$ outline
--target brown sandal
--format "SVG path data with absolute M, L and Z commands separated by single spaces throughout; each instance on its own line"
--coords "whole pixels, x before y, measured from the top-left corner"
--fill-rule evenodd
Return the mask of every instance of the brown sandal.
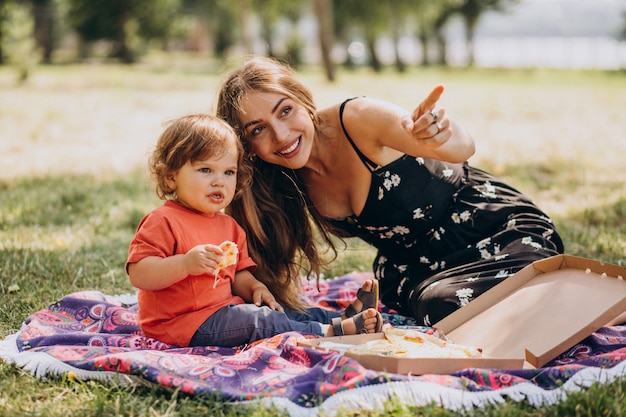
M 371 279 L 372 287 L 370 291 L 366 291 L 361 287 L 357 292 L 357 299 L 361 302 L 362 306 L 358 312 L 352 303 L 344 310 L 344 314 L 346 318 L 352 317 L 361 312 L 369 308 L 373 308 L 378 310 L 379 288 L 379 284 L 377 279 Z
M 360 312 L 351 317 L 355 324 L 357 334 L 364 334 L 368 333 L 365 326 L 364 311 Z M 345 335 L 343 328 L 342 321 L 341 317 L 335 317 L 331 319 L 331 324 L 333 331 L 333 336 L 341 336 Z M 381 313 L 377 311 L 376 316 L 376 324 L 375 333 L 379 333 L 382 332 L 383 320 Z

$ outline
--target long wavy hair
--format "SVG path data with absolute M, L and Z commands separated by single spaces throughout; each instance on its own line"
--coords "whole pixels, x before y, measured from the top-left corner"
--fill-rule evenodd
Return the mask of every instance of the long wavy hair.
M 269 287 L 282 305 L 301 311 L 304 306 L 299 296 L 301 274 L 319 279 L 320 271 L 327 262 L 336 257 L 336 249 L 329 233 L 328 224 L 311 203 L 295 171 L 276 165 L 267 163 L 252 154 L 240 117 L 244 98 L 247 92 L 278 93 L 287 96 L 306 108 L 317 129 L 320 122 L 311 91 L 300 82 L 291 68 L 273 58 L 253 57 L 227 75 L 218 92 L 216 108 L 217 116 L 229 123 L 235 129 L 244 147 L 245 161 L 253 166 L 252 186 L 246 189 L 241 198 L 230 205 L 227 212 L 240 223 L 246 232 L 251 255 L 259 265 L 255 276 Z M 324 261 L 322 247 L 333 256 Z

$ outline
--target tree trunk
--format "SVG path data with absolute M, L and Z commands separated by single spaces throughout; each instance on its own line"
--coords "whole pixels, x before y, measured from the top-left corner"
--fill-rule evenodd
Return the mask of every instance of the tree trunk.
M 327 80 L 331 82 L 335 80 L 335 71 L 331 56 L 332 44 L 333 44 L 332 5 L 332 0 L 314 0 L 314 9 L 318 24 L 318 36 L 320 45 L 320 49 Z

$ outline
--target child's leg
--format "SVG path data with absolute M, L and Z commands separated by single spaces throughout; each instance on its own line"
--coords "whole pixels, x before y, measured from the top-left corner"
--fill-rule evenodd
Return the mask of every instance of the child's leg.
M 242 345 L 290 331 L 294 331 L 322 336 L 324 332 L 320 323 L 312 320 L 304 321 L 291 320 L 285 313 L 270 309 L 266 306 L 259 307 L 252 304 L 228 305 L 219 310 L 208 318 L 198 329 L 190 341 L 190 346 L 223 346 L 230 347 Z

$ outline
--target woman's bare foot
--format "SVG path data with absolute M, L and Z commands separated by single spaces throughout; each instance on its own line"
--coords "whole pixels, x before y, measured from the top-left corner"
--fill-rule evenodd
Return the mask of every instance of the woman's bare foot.
M 333 325 L 328 326 L 325 330 L 326 336 L 351 335 L 366 333 L 371 333 L 380 332 L 382 329 L 382 317 L 378 311 L 372 308 L 369 308 L 359 313 L 352 317 L 344 319 L 339 319 L 341 322 L 333 322 Z M 336 328 L 337 332 L 333 329 Z

